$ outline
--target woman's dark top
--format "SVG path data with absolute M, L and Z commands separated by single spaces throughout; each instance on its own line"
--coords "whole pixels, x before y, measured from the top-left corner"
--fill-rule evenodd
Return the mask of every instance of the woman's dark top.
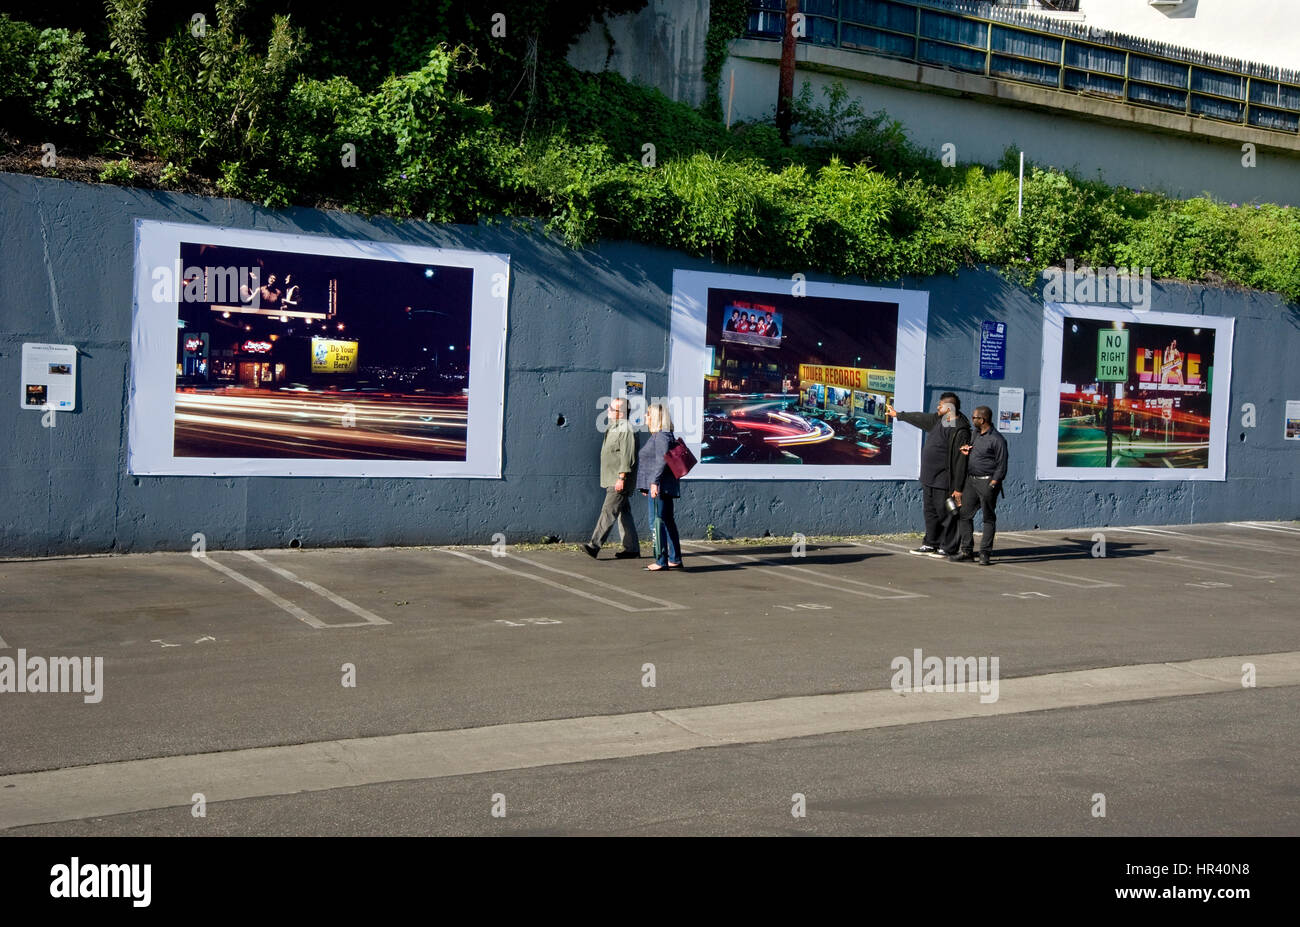
M 638 459 L 636 488 L 640 491 L 648 493 L 651 484 L 658 484 L 660 495 L 671 497 L 679 497 L 679 481 L 665 463 L 664 458 L 674 439 L 673 432 L 663 430 L 652 433 L 639 452 Z

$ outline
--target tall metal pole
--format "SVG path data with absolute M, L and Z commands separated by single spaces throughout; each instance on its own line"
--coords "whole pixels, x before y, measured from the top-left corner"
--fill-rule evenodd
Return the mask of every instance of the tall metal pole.
M 1023 184 L 1024 162 L 1024 152 L 1021 151 L 1019 157 L 1019 173 L 1018 196 L 1018 217 L 1022 216 L 1023 208 Z
M 783 33 L 776 115 L 777 126 L 783 143 L 788 143 L 792 119 L 792 103 L 794 88 L 796 39 L 795 34 L 795 17 L 799 12 L 799 0 L 786 0 L 785 28 Z
M 1110 467 L 1112 464 L 1113 442 L 1113 414 L 1115 387 L 1114 382 L 1107 382 L 1106 427 L 1106 437 L 1107 443 L 1106 466 Z

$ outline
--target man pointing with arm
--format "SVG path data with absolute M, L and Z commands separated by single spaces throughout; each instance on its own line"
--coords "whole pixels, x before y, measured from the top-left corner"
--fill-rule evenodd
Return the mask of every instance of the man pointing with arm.
M 947 558 L 958 550 L 957 517 L 945 507 L 950 496 L 958 507 L 962 501 L 961 490 L 966 478 L 967 460 L 959 448 L 971 441 L 970 421 L 960 412 L 960 400 L 953 392 L 945 392 L 940 396 L 935 413 L 913 412 L 898 412 L 887 402 L 886 415 L 919 428 L 926 432 L 921 454 L 921 481 L 924 493 L 923 508 L 926 530 L 922 545 L 911 553 Z

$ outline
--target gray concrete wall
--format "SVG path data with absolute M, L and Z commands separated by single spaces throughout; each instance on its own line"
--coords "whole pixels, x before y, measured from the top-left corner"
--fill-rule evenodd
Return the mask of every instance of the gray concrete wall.
M 515 543 L 554 534 L 572 542 L 587 536 L 598 510 L 596 398 L 607 393 L 611 370 L 646 370 L 651 396 L 666 393 L 668 324 L 673 269 L 751 271 L 620 241 L 576 252 L 527 230 L 388 222 L 312 210 L 269 211 L 241 202 L 0 174 L 0 381 L 10 399 L 0 404 L 0 556 L 189 549 L 193 532 L 203 532 L 212 548 L 307 546 L 487 542 L 498 531 Z M 505 252 L 512 258 L 502 480 L 131 477 L 126 468 L 126 419 L 132 300 L 133 222 L 135 217 Z M 1300 517 L 1299 443 L 1281 439 L 1283 401 L 1300 395 L 1300 308 L 1269 294 L 1173 285 L 1155 287 L 1151 310 L 1236 317 L 1237 327 L 1226 482 L 1035 482 L 1034 471 L 1042 328 L 1042 301 L 988 270 L 968 270 L 957 276 L 903 282 L 930 291 L 927 403 L 942 389 L 957 389 L 967 410 L 982 401 L 995 406 L 999 384 L 1026 388 L 1025 434 L 1010 437 L 1011 469 L 998 523 L 1006 529 Z M 915 481 L 819 482 L 688 483 L 678 513 L 684 536 L 701 537 L 710 523 L 722 535 L 774 535 L 908 531 L 920 526 L 920 492 Z M 75 343 L 79 348 L 80 410 L 43 429 L 40 415 L 17 407 L 21 345 L 27 341 Z M 979 381 L 975 346 L 981 318 L 1006 321 L 1010 331 L 1006 381 Z M 1259 428 L 1239 428 L 1244 401 L 1258 406 Z M 763 271 L 786 276 L 798 267 Z
M 581 70 L 592 72 L 611 70 L 634 82 L 657 88 L 671 99 L 697 106 L 704 101 L 706 90 L 703 76 L 705 41 L 709 23 L 709 0 L 649 0 L 646 7 L 635 13 L 613 16 L 594 22 L 570 49 L 567 61 Z

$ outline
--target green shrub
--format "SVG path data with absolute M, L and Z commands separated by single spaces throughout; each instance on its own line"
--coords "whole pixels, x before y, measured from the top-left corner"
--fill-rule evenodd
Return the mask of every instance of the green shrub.
M 126 117 L 134 100 L 125 73 L 106 51 L 91 52 L 82 33 L 60 28 L 38 29 L 0 13 L 0 123 L 9 130 L 46 141 L 92 147 L 118 148 L 124 140 Z
M 99 178 L 101 182 L 128 185 L 135 183 L 139 178 L 139 174 L 133 167 L 129 158 L 124 158 L 117 161 L 109 162 L 100 173 Z
M 139 115 L 149 151 L 183 170 L 192 170 L 227 181 L 233 165 L 265 155 L 306 49 L 301 30 L 292 29 L 288 16 L 274 16 L 264 55 L 252 51 L 252 40 L 240 33 L 238 23 L 248 0 L 220 0 L 216 4 L 216 21 L 196 36 L 187 21 L 156 50 L 147 40 L 145 25 L 148 0 L 109 0 L 109 24 L 113 47 L 145 98 Z M 222 192 L 235 193 L 237 189 L 225 185 Z
M 416 0 L 419 24 L 391 31 L 392 13 L 379 11 L 359 28 L 356 66 L 345 66 L 348 38 L 339 34 L 339 13 L 313 21 L 326 52 L 308 56 L 303 31 L 261 5 L 243 23 L 249 0 L 221 0 L 205 35 L 194 36 L 187 21 L 173 35 L 153 42 L 145 25 L 150 0 L 108 0 L 112 55 L 92 49 L 79 31 L 37 28 L 0 15 L 0 116 L 6 129 L 31 142 L 82 140 L 97 150 L 157 157 L 162 187 L 215 184 L 221 192 L 274 206 L 319 205 L 442 222 L 472 222 L 495 216 L 534 216 L 575 247 L 606 238 L 634 240 L 775 272 L 816 271 L 884 280 L 951 272 L 964 265 L 986 263 L 1029 285 L 1043 268 L 1063 262 L 1149 267 L 1156 277 L 1232 283 L 1272 290 L 1300 301 L 1300 210 L 1264 204 L 1239 207 L 1202 197 L 1181 202 L 1027 165 L 1023 214 L 1016 213 L 1018 153 L 1009 149 L 997 167 L 948 168 L 909 141 L 901 124 L 850 99 L 842 85 L 831 83 L 817 98 L 806 82 L 795 103 L 795 127 L 807 144 L 784 145 L 770 120 L 725 127 L 716 119 L 612 73 L 580 74 L 562 59 L 576 29 L 598 12 L 638 7 L 644 0 L 584 0 L 555 32 L 545 29 L 565 8 L 557 1 L 506 0 L 508 38 L 486 41 L 485 20 L 461 17 L 446 0 Z M 711 29 L 710 61 L 721 61 L 719 36 L 738 25 L 743 5 L 728 1 L 716 7 L 727 28 Z M 131 159 L 106 164 L 100 179 L 129 184 L 139 178 Z M 449 35 L 478 43 L 478 49 L 440 41 Z

